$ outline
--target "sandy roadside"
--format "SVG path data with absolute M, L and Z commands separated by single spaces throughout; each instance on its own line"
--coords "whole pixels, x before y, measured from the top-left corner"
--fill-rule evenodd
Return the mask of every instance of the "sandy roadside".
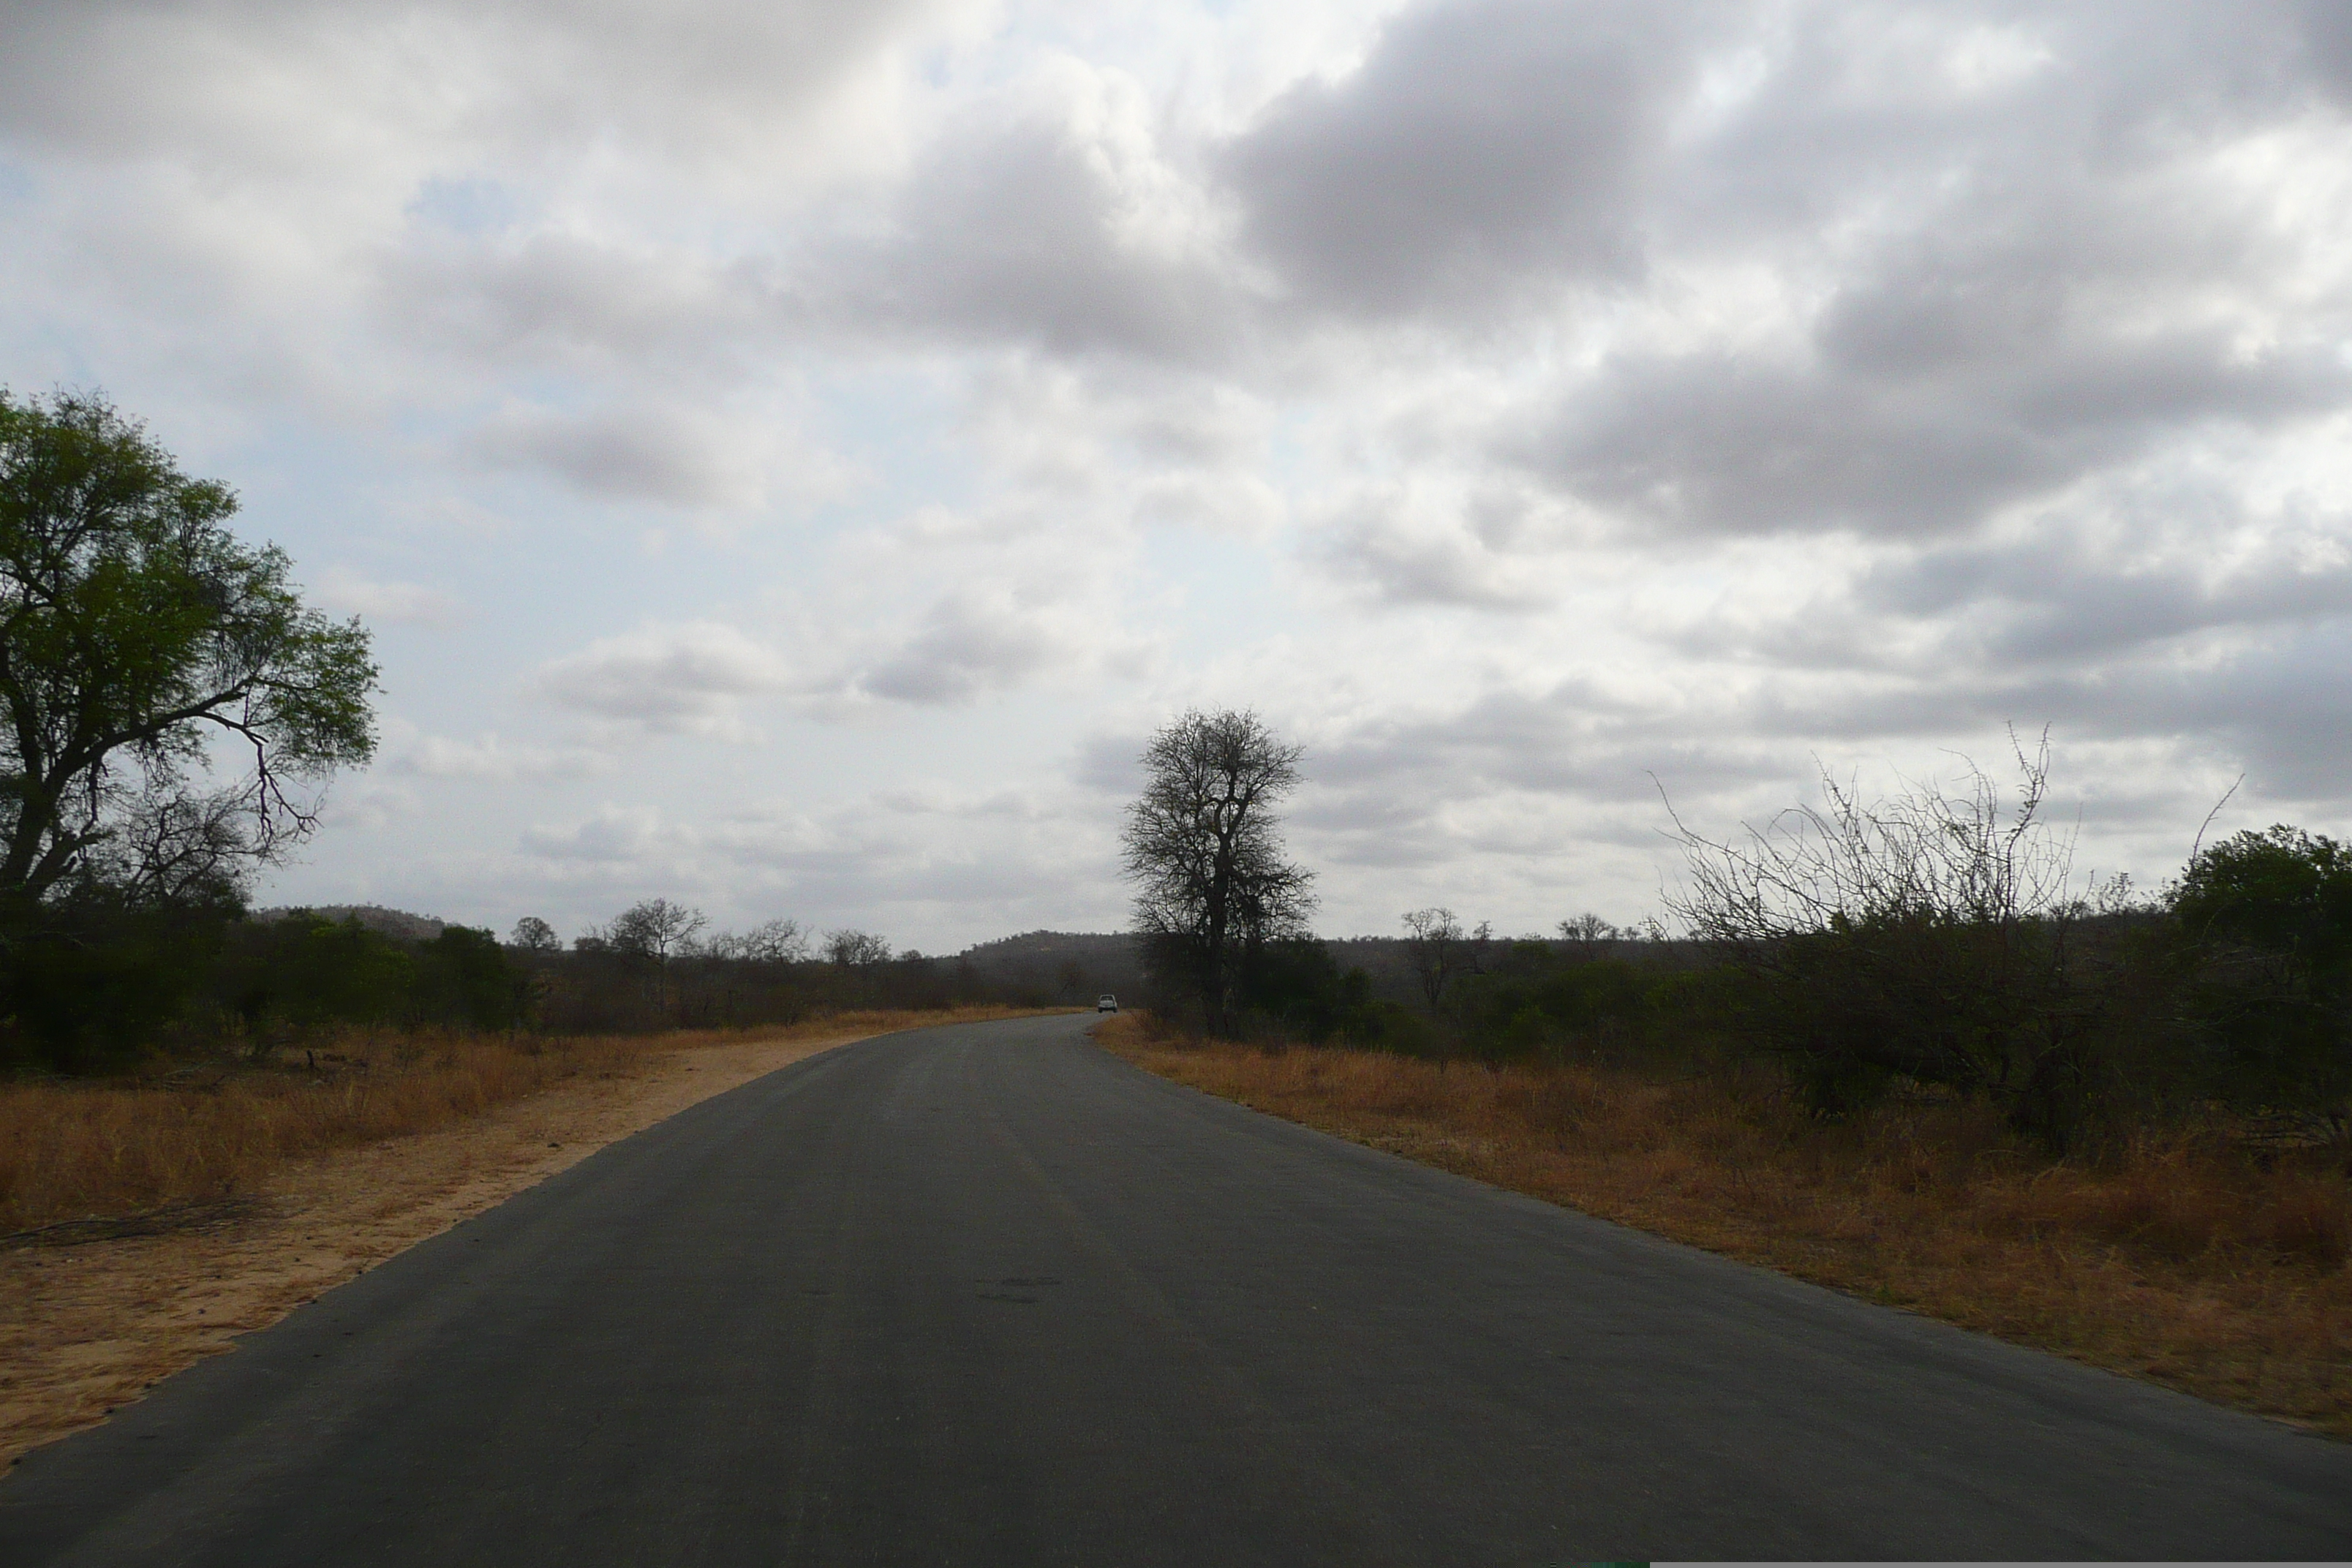
M 653 1059 L 641 1076 L 572 1083 L 497 1109 L 458 1126 L 299 1163 L 254 1195 L 250 1204 L 206 1226 L 151 1237 L 0 1252 L 0 1468 L 41 1444 L 98 1422 L 152 1385 L 395 1254 L 698 1101 L 864 1035 L 695 1046 Z

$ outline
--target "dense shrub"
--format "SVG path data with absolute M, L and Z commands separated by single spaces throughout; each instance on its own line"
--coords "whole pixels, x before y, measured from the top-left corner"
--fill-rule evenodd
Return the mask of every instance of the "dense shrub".
M 2242 1104 L 2338 1108 L 2352 1087 L 2352 850 L 2325 837 L 2282 825 L 2261 833 L 2245 831 L 2199 853 L 2170 890 L 2169 903 L 2182 952 L 2188 1015 L 2209 1050 L 2213 1093 Z
M 221 1010 L 235 1020 L 247 1039 L 259 1046 L 278 1034 L 308 1034 L 337 1023 L 374 1024 L 395 1022 L 411 1014 L 417 964 L 411 949 L 350 919 L 339 923 L 304 911 L 273 921 L 247 922 L 233 929 L 213 990 Z
M 1409 1011 L 1374 998 L 1369 977 L 1361 968 L 1342 968 L 1323 942 L 1301 938 L 1265 942 L 1248 949 L 1237 967 L 1235 1000 L 1244 1032 L 1311 1043 L 1340 1043 L 1421 1054 L 1431 1046 L 1430 1031 Z
M 1648 1038 L 1663 975 L 1621 959 L 1590 957 L 1582 947 L 1532 941 L 1512 942 L 1489 969 L 1458 978 L 1450 1011 L 1466 1054 L 1491 1060 L 1548 1056 L 1616 1054 L 1636 1048 Z
M 101 897 L 89 897 L 43 908 L 15 922 L 0 948 L 0 1066 L 83 1073 L 118 1066 L 145 1043 L 162 1036 L 187 1013 L 216 970 L 225 934 L 239 911 L 226 900 L 164 907 L 132 907 Z

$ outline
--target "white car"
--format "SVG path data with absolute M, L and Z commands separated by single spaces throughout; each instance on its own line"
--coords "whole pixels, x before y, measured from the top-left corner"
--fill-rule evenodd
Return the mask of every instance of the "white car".
M 1103 994 L 1097 997 L 1097 1013 L 1117 1013 L 1118 1009 L 1118 1002 L 1113 994 Z

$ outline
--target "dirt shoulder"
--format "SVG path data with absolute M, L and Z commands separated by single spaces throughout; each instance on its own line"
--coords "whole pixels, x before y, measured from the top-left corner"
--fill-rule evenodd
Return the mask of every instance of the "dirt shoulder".
M 0 1251 L 0 1467 L 36 1447 L 97 1422 L 153 1384 L 373 1266 L 578 1162 L 601 1148 L 713 1095 L 877 1030 L 825 1037 L 745 1037 L 655 1053 L 629 1076 L 576 1080 L 490 1110 L 450 1127 L 294 1163 L 235 1201 L 187 1206 L 163 1234 Z

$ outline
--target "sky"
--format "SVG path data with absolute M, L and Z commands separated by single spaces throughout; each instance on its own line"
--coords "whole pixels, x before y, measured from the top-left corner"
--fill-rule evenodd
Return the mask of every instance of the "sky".
M 1822 771 L 1875 792 L 2008 767 L 2011 729 L 2052 742 L 2052 818 L 2078 837 L 2077 866 L 2159 887 L 2208 834 L 2281 821 L 2352 833 L 2352 10 L 2338 0 L 2088 4 L 1530 0 L 1037 0 L 75 3 L 0 3 L 0 386 L 100 390 L 200 474 L 237 489 L 242 532 L 285 546 L 311 601 L 371 626 L 383 668 L 378 760 L 332 784 L 318 836 L 257 888 L 260 903 L 378 903 L 499 929 L 537 913 L 569 938 L 654 895 L 740 929 L 779 915 L 938 952 L 1024 930 L 1119 928 L 1118 829 L 1145 738 L 1187 708 L 1251 708 L 1306 753 L 1287 843 L 1318 877 L 1326 933 L 1394 933 L 1402 910 L 1440 903 L 1509 933 L 1654 912 L 1677 884 L 1673 818 L 1720 837 L 1817 795 Z

